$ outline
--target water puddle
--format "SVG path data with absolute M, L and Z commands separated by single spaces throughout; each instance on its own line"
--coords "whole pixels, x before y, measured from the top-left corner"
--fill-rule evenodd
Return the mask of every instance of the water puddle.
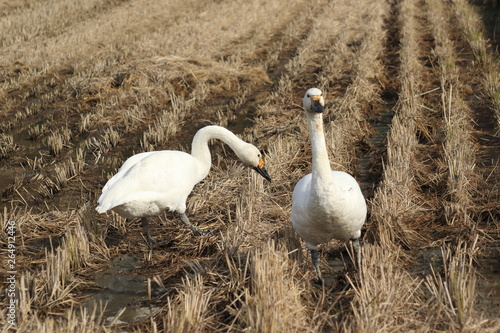
M 89 297 L 85 301 L 84 306 L 90 314 L 95 310 L 97 317 L 101 315 L 109 322 L 114 322 L 117 324 L 130 323 L 142 320 L 152 315 L 160 309 L 157 307 L 149 307 L 149 302 L 147 282 L 138 280 L 133 278 L 130 273 L 140 265 L 139 260 L 135 257 L 127 255 L 120 255 L 112 258 L 110 267 L 99 276 L 95 281 L 103 290 L 90 290 L 84 293 Z

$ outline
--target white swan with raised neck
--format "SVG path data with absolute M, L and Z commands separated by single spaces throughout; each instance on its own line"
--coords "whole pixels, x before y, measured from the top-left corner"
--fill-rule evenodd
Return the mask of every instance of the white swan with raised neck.
M 359 251 L 359 237 L 366 218 L 367 210 L 366 202 L 359 185 L 352 176 L 344 172 L 331 170 L 323 128 L 324 97 L 320 89 L 312 88 L 305 93 L 303 100 L 303 107 L 306 114 L 312 148 L 312 173 L 305 176 L 296 184 L 292 197 L 292 208 L 291 219 L 293 228 L 305 242 L 307 247 L 311 252 L 312 261 L 318 275 L 319 280 L 322 281 L 319 265 L 318 245 L 336 239 L 343 241 L 352 241 L 357 254 Z

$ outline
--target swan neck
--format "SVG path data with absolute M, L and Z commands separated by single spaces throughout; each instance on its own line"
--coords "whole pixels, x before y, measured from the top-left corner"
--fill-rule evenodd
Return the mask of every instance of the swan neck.
M 306 113 L 308 122 L 312 151 L 312 172 L 313 182 L 321 178 L 321 182 L 325 182 L 331 178 L 331 170 L 325 138 L 324 134 L 322 113 L 314 114 Z
M 192 142 L 192 149 L 191 154 L 200 164 L 203 177 L 208 175 L 211 165 L 211 156 L 208 144 L 210 139 L 218 139 L 226 143 L 233 151 L 237 152 L 243 141 L 230 131 L 222 127 L 213 125 L 215 126 L 207 126 L 199 130 L 195 135 Z

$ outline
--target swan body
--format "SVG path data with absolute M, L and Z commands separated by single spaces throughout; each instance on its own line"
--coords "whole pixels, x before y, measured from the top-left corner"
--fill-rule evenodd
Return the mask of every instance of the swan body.
M 102 213 L 112 210 L 126 218 L 141 218 L 144 233 L 150 245 L 154 243 L 149 234 L 149 223 L 147 218 L 157 215 L 166 210 L 177 212 L 181 220 L 197 234 L 203 233 L 191 223 L 185 214 L 186 208 L 186 201 L 194 186 L 207 176 L 211 167 L 211 156 L 208 144 L 209 139 L 219 139 L 228 144 L 244 164 L 253 168 L 265 178 L 271 180 L 264 166 L 264 162 L 260 151 L 253 145 L 245 142 L 228 130 L 219 126 L 206 126 L 198 131 L 193 139 L 191 154 L 179 151 L 166 150 L 140 153 L 132 156 L 125 161 L 118 171 L 106 184 L 98 201 L 97 212 Z
M 156 216 L 166 209 L 183 213 L 186 208 L 185 203 L 188 196 L 196 184 L 205 178 L 200 172 L 195 159 L 189 154 L 178 151 L 154 151 L 156 152 L 141 153 L 130 157 L 104 187 L 101 196 L 98 201 L 99 205 L 96 211 L 103 213 L 111 209 L 123 217 L 128 218 L 139 218 Z M 189 175 L 189 181 L 183 178 L 172 175 Z
M 303 105 L 306 112 L 312 148 L 312 173 L 305 176 L 296 184 L 292 197 L 292 210 L 291 217 L 292 225 L 297 234 L 305 241 L 307 247 L 310 251 L 313 264 L 318 274 L 319 280 L 322 281 L 318 260 L 317 245 L 336 239 L 343 241 L 353 241 L 354 248 L 359 254 L 359 237 L 366 218 L 367 210 L 365 199 L 357 182 L 351 175 L 341 171 L 331 171 L 323 129 L 322 114 L 324 110 L 324 101 L 321 90 L 312 87 L 306 93 L 303 100 Z

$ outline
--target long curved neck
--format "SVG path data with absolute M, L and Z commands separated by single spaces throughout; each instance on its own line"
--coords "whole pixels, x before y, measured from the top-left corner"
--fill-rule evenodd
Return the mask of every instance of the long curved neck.
M 332 176 L 324 134 L 322 113 L 316 113 L 314 114 L 306 112 L 310 135 L 312 150 L 312 176 L 313 188 L 317 184 L 326 184 L 331 182 Z
M 209 139 L 218 139 L 228 144 L 231 149 L 235 152 L 245 143 L 230 131 L 222 127 L 213 125 L 211 126 L 207 126 L 199 130 L 195 135 L 192 142 L 192 149 L 191 154 L 200 164 L 200 172 L 204 178 L 208 175 L 211 165 L 211 156 L 208 144 Z

